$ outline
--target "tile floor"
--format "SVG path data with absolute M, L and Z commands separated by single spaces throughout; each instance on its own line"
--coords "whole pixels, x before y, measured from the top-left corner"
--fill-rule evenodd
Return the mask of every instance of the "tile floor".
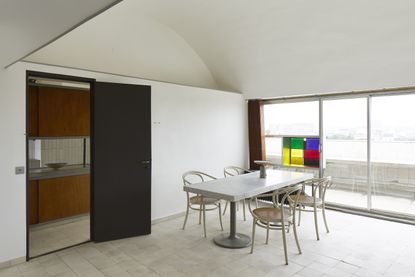
M 31 257 L 35 256 L 76 244 L 90 240 L 90 215 L 84 215 L 82 216 L 74 217 L 72 218 L 39 225 L 31 227 L 29 232 L 30 248 L 29 252 Z
M 302 256 L 297 254 L 292 232 L 288 235 L 289 265 L 284 264 L 283 250 L 280 231 L 271 232 L 269 245 L 265 245 L 265 230 L 258 227 L 254 254 L 249 254 L 249 248 L 233 250 L 217 247 L 212 241 L 213 236 L 221 232 L 216 212 L 209 212 L 207 216 L 208 239 L 203 238 L 202 227 L 197 224 L 197 214 L 192 214 L 189 218 L 188 225 L 185 231 L 180 229 L 183 222 L 183 217 L 172 219 L 155 224 L 150 235 L 97 244 L 89 243 L 46 256 L 6 269 L 0 270 L 0 276 L 150 276 L 277 276 L 415 276 L 415 226 L 384 221 L 337 212 L 329 211 L 328 216 L 331 231 L 328 235 L 322 231 L 320 241 L 316 241 L 313 224 L 312 214 L 303 214 L 299 233 L 300 240 L 303 250 Z M 238 215 L 238 227 L 240 232 L 251 233 L 251 220 L 242 221 L 241 209 Z M 224 227 L 229 227 L 227 214 Z

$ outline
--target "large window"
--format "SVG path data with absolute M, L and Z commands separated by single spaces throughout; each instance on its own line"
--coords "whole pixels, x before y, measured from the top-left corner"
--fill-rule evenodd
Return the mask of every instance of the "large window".
M 367 205 L 367 194 L 368 190 L 367 173 L 367 98 L 359 98 L 355 99 L 323 100 L 323 160 L 324 176 L 331 176 L 333 181 L 332 189 L 327 192 L 326 200 L 335 203 L 365 208 Z
M 372 120 L 371 129 L 371 167 L 372 179 L 371 181 L 372 201 L 371 205 L 373 209 L 390 211 L 408 214 L 415 214 L 415 108 L 415 94 L 409 95 L 387 96 L 372 97 L 371 110 L 371 116 Z
M 322 168 L 316 172 L 321 176 L 332 176 L 333 186 L 327 193 L 326 200 L 331 203 L 338 205 L 364 209 L 371 211 L 415 217 L 415 108 L 415 93 L 407 94 L 372 94 L 368 93 L 357 96 L 345 94 L 344 98 L 323 96 L 305 99 L 304 101 L 288 102 L 272 102 L 264 105 L 264 130 L 266 154 L 266 158 L 280 164 L 282 160 L 283 144 L 283 137 L 292 136 L 297 137 L 304 136 L 319 137 L 322 145 L 320 156 L 322 160 Z
M 307 102 L 284 103 L 270 104 L 264 105 L 264 117 L 266 158 L 280 164 L 282 157 L 282 136 L 319 136 L 319 101 L 309 101 Z

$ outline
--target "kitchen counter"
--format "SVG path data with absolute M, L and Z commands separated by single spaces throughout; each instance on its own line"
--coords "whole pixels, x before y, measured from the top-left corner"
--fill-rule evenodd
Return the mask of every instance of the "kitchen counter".
M 90 167 L 91 166 L 87 165 L 85 167 L 82 165 L 68 165 L 70 166 L 66 166 L 59 169 L 53 169 L 45 167 L 46 168 L 30 169 L 29 172 L 29 180 L 38 180 L 56 178 L 70 176 L 85 175 L 90 173 Z

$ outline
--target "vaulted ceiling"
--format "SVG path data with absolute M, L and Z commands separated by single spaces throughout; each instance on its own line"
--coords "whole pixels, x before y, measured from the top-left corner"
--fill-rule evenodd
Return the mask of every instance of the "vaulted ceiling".
M 74 67 L 184 84 L 241 92 L 248 98 L 271 97 L 283 95 L 294 95 L 415 85 L 413 70 L 415 66 L 415 16 L 415 2 L 411 0 L 351 0 L 347 1 L 335 0 L 264 0 L 260 1 L 242 0 L 125 0 L 26 59 L 30 61 Z
M 34 1 L 18 0 L 2 0 L 0 3 L 0 37 L 1 41 L 0 48 L 0 66 L 4 67 L 9 65 L 52 41 L 88 19 L 111 7 L 120 0 L 73 0 L 69 1 L 65 0 L 38 0 Z

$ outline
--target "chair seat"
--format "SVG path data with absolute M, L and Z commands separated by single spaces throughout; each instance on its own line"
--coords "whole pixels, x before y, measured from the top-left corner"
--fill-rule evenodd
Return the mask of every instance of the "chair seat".
M 262 208 L 257 208 L 252 211 L 260 220 L 260 221 L 271 222 L 281 222 L 282 220 L 282 211 L 280 208 L 270 207 L 260 207 Z M 292 220 L 291 219 L 292 215 L 290 211 L 286 209 L 284 209 L 284 221 Z
M 190 197 L 190 203 L 193 204 L 199 204 L 211 205 L 216 204 L 219 200 L 217 199 L 205 197 L 199 196 L 192 196 L 194 197 Z
M 292 202 L 296 202 L 295 201 L 298 197 L 297 203 L 306 206 L 314 206 L 314 197 L 306 194 L 303 194 L 299 195 L 291 195 L 290 198 Z M 320 198 L 316 198 L 316 202 L 317 206 L 320 206 L 322 204 L 322 200 Z

